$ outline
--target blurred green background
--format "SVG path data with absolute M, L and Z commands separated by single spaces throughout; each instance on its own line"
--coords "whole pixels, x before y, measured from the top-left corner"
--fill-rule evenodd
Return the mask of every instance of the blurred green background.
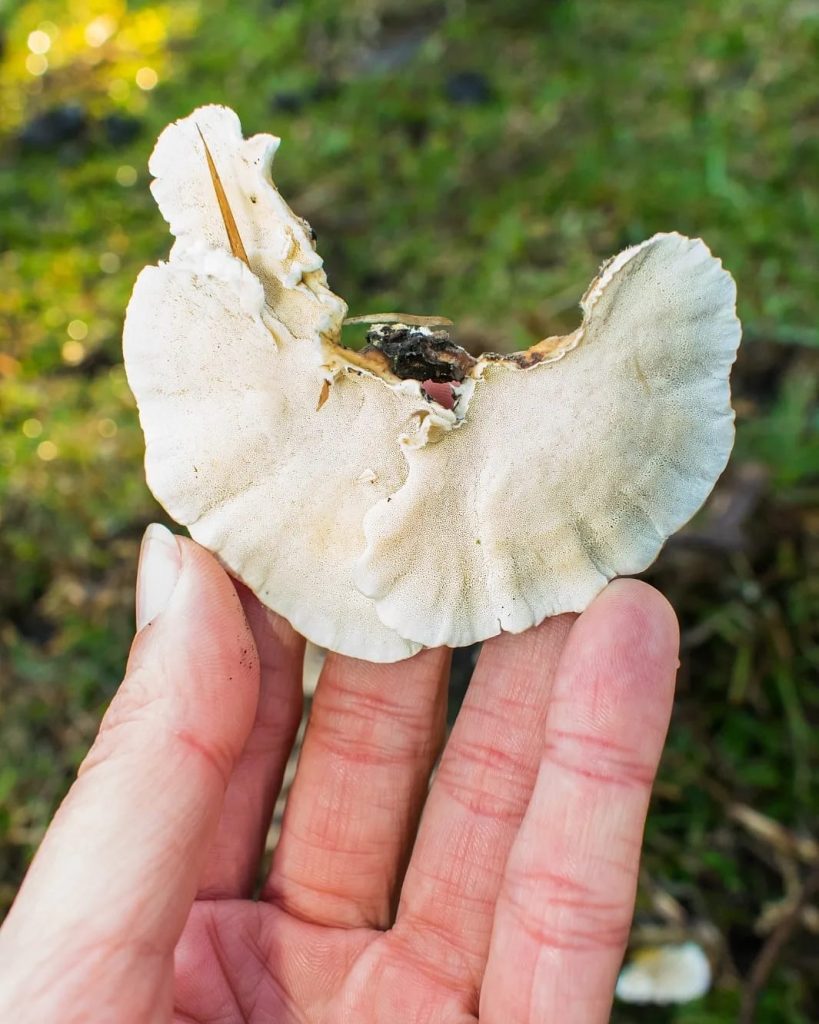
M 577 326 L 579 297 L 602 259 L 660 229 L 703 236 L 737 278 L 745 339 L 734 377 L 738 430 L 735 458 L 705 509 L 666 549 L 647 577 L 669 595 L 681 618 L 684 648 L 677 707 L 650 818 L 634 938 L 697 936 L 715 960 L 717 983 L 707 998 L 675 1009 L 617 1007 L 614 1020 L 715 1024 L 742 1019 L 803 1024 L 819 1020 L 819 896 L 803 892 L 818 863 L 819 599 L 819 259 L 819 4 L 813 0 L 637 0 L 615 4 L 594 0 L 309 0 L 174 0 L 127 4 L 118 0 L 0 3 L 0 411 L 0 861 L 0 902 L 8 901 L 120 678 L 132 629 L 132 594 L 138 543 L 146 522 L 163 516 L 143 484 L 141 436 L 119 357 L 122 316 L 137 270 L 167 253 L 169 238 L 148 191 L 147 158 L 160 128 L 205 101 L 233 105 L 248 132 L 268 130 L 284 137 L 274 173 L 284 196 L 316 229 L 331 281 L 356 313 L 393 308 L 450 315 L 474 350 L 511 348 Z M 748 976 L 777 926 L 788 933 L 756 992 Z

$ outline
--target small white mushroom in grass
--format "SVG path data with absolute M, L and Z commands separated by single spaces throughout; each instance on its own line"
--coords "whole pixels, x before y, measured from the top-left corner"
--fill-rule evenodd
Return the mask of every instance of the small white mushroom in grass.
M 522 354 L 472 357 L 450 340 L 444 319 L 385 314 L 370 331 L 370 347 L 356 353 L 340 343 L 346 304 L 329 290 L 309 227 L 286 206 L 269 177 L 278 139 L 262 135 L 243 140 L 236 115 L 222 107 L 205 107 L 165 129 L 151 159 L 154 194 L 176 240 L 168 262 L 142 271 L 129 304 L 124 341 L 126 367 L 145 431 L 147 480 L 162 505 L 233 572 L 309 639 L 331 650 L 375 661 L 400 660 L 424 646 L 469 644 L 505 630 L 519 632 L 555 613 L 582 610 L 612 576 L 644 570 L 664 543 L 702 504 L 726 463 L 734 439 L 728 377 L 740 336 L 733 281 L 701 241 L 661 233 L 607 262 L 583 298 L 584 322 L 571 335 L 538 343 Z
M 637 951 L 620 973 L 616 987 L 616 997 L 624 1002 L 639 1004 L 659 1004 L 686 1003 L 702 997 L 710 990 L 712 979 L 711 966 L 707 955 L 697 943 L 689 941 L 681 944 L 652 947 Z

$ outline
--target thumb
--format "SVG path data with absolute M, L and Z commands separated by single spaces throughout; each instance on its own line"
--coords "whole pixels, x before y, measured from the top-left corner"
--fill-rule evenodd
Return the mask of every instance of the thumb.
M 260 671 L 254 642 L 231 580 L 210 553 L 154 524 L 143 540 L 137 586 L 138 633 L 131 650 L 126 676 L 103 720 L 99 734 L 44 839 L 0 935 L 0 955 L 9 983 L 0 984 L 0 1020 L 89 1020 L 89 1001 L 118 1021 L 161 1019 L 164 1008 L 170 1016 L 170 970 L 173 950 L 193 901 L 201 869 L 218 822 L 225 788 L 253 723 Z

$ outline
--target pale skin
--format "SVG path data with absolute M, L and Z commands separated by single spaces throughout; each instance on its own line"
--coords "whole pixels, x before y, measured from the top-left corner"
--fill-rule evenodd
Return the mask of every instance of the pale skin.
M 519 636 L 504 635 L 487 642 L 432 783 L 429 776 L 444 741 L 448 650 L 429 650 L 396 665 L 377 665 L 331 655 L 321 675 L 278 846 L 259 897 L 253 898 L 263 843 L 301 713 L 302 641 L 283 620 L 270 616 L 197 544 L 155 531 L 143 548 L 137 604 L 139 623 L 124 679 L 71 791 L 50 827 L 0 935 L 0 1019 L 23 1024 L 60 1023 L 303 1024 L 605 1024 L 631 921 L 645 814 L 671 711 L 678 645 L 677 621 L 665 600 L 648 585 L 627 579 L 610 584 L 582 616 L 561 615 Z

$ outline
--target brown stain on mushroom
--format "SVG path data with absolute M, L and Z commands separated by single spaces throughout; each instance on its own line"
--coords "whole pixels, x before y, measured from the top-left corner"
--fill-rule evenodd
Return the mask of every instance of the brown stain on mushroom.
M 299 254 L 300 244 L 293 229 L 289 225 L 284 228 L 289 239 L 288 251 L 283 260 L 284 266 L 290 266 L 295 263 Z
M 338 549 L 339 541 L 339 525 L 337 520 L 334 516 L 313 514 L 303 525 L 303 531 L 307 546 L 314 557 L 320 561 L 326 558 L 331 558 Z
M 481 358 L 487 361 L 504 363 L 523 369 L 527 369 L 544 362 L 551 362 L 560 358 L 578 344 L 582 335 L 582 327 L 566 336 L 551 336 L 538 342 L 525 350 L 509 354 L 487 353 Z
M 635 356 L 633 362 L 636 376 L 638 381 L 646 394 L 650 393 L 650 387 L 648 379 L 640 366 L 638 358 Z
M 340 357 L 354 368 L 369 372 L 383 379 L 389 383 L 397 383 L 400 379 L 392 371 L 389 361 L 385 355 L 378 350 L 370 349 L 359 351 L 347 348 L 337 341 L 329 340 L 328 345 L 332 352 Z

